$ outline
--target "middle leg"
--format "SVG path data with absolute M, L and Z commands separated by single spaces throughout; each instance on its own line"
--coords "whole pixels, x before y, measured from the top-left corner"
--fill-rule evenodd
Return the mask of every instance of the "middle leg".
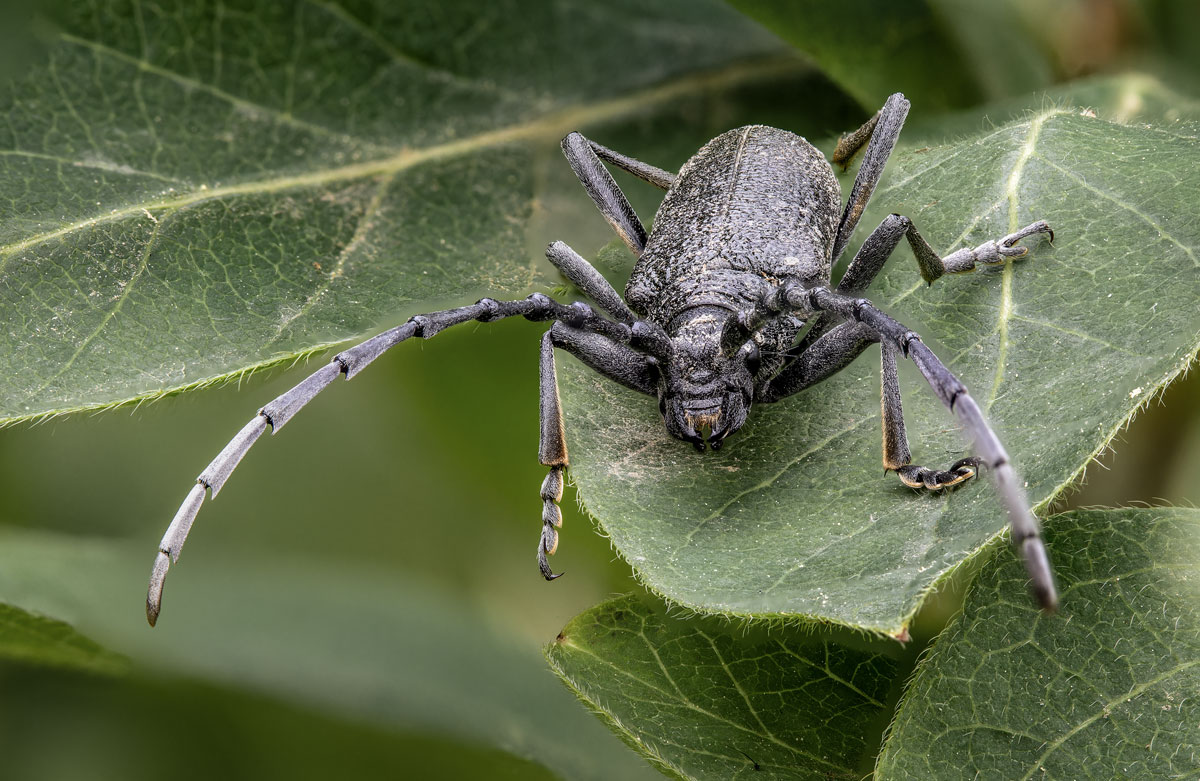
M 836 292 L 850 296 L 862 295 L 866 291 L 893 253 L 902 237 L 906 237 L 917 259 L 922 278 L 929 284 L 946 273 L 959 273 L 975 270 L 976 264 L 995 265 L 1009 258 L 1023 257 L 1029 250 L 1016 242 L 1033 234 L 1044 232 L 1053 240 L 1053 232 L 1045 221 L 1038 221 L 999 239 L 986 242 L 977 247 L 960 249 L 944 257 L 939 256 L 919 233 L 909 218 L 892 213 L 865 240 L 836 287 Z M 832 312 L 815 313 L 813 324 L 802 340 L 788 352 L 793 361 L 808 350 L 837 323 L 838 319 Z
M 895 354 L 896 348 L 888 341 L 881 341 L 881 403 L 883 434 L 883 462 L 885 470 L 896 472 L 904 484 L 913 488 L 925 488 L 931 490 L 942 490 L 956 485 L 975 476 L 982 460 L 976 457 L 969 457 L 958 460 L 946 470 L 938 470 L 913 464 L 906 435 Z
M 909 218 L 892 213 L 866 239 L 837 286 L 837 292 L 846 295 L 859 295 L 867 289 L 898 245 L 901 237 L 906 237 L 917 260 L 922 278 L 929 284 L 947 273 L 960 273 L 975 270 L 976 264 L 995 265 L 1008 259 L 1022 257 L 1028 253 L 1028 248 L 1017 243 L 1022 239 L 1037 233 L 1047 233 L 1053 242 L 1053 231 L 1043 219 L 999 239 L 985 242 L 977 247 L 960 249 L 944 257 L 939 256 L 917 230 Z

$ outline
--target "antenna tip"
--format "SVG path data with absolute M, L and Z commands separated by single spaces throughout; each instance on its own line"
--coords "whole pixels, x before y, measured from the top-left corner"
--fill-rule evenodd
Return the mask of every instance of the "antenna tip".
M 146 616 L 150 627 L 155 627 L 161 609 L 162 596 L 166 575 L 170 565 L 170 559 L 167 553 L 160 551 L 155 560 L 148 588 L 146 603 Z

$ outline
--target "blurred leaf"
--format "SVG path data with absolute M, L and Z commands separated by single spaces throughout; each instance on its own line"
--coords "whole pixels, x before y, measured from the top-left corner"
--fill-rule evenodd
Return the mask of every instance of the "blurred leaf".
M 984 101 L 1025 93 L 1051 83 L 1052 66 L 1025 28 L 1020 16 L 1009 2 L 978 3 L 961 0 L 875 0 L 850 6 L 813 0 L 785 3 L 767 0 L 729 0 L 734 5 L 807 54 L 866 109 L 873 112 L 894 92 L 903 92 L 922 110 L 969 106 Z
M 76 631 L 69 624 L 32 614 L 10 605 L 0 604 L 0 657 L 46 665 L 110 673 L 122 671 L 125 666 L 122 659 Z
M 732 778 L 762 769 L 776 777 L 813 779 L 860 778 L 871 767 L 879 746 L 872 740 L 892 710 L 887 697 L 896 675 L 897 664 L 885 655 L 846 647 L 804 628 L 745 628 L 717 618 L 670 618 L 660 604 L 632 594 L 607 602 L 576 617 L 547 649 L 547 657 L 566 684 L 598 712 L 613 729 L 660 768 L 686 778 Z
M 1150 34 L 1152 44 L 1148 49 L 1149 57 L 1169 73 L 1181 77 L 1181 81 L 1190 82 L 1194 88 L 1196 74 L 1200 74 L 1200 50 L 1195 44 L 1200 35 L 1200 8 L 1190 0 L 1143 0 L 1132 5 L 1133 9 L 1142 15 Z
M 156 632 L 146 627 L 141 608 L 146 562 L 145 547 L 10 531 L 0 541 L 0 601 L 74 624 L 108 648 L 128 656 L 138 669 L 180 675 L 320 709 L 323 713 L 500 748 L 571 778 L 648 777 L 649 769 L 581 709 L 535 658 L 511 640 L 489 629 L 483 618 L 454 600 L 391 575 L 300 559 L 267 561 L 227 555 L 174 587 L 168 595 L 172 611 Z M 572 741 L 559 741 L 558 734 L 572 735 Z
M 542 191 L 541 162 L 558 154 L 556 141 L 570 130 L 645 113 L 679 97 L 776 73 L 794 62 L 776 39 L 714 0 L 654 4 L 569 2 L 466 4 L 377 2 L 254 4 L 241 8 L 178 1 L 151 3 L 63 4 L 56 19 L 62 33 L 43 59 L 0 94 L 0 203 L 1 354 L 0 423 L 159 395 L 302 356 L 442 299 L 525 292 L 541 281 L 541 249 L 527 246 L 527 226 L 556 194 Z
M 5 778 L 43 781 L 110 778 L 131 781 L 189 780 L 259 781 L 263 779 L 400 778 L 546 780 L 557 778 L 549 770 L 495 749 L 420 733 L 377 726 L 354 718 L 342 720 L 262 696 L 173 678 L 148 680 L 136 675 L 111 678 L 70 674 L 14 665 L 1 665 L 0 672 L 6 707 L 0 711 L 0 744 Z
M 860 239 L 890 211 L 908 215 L 934 247 L 946 252 L 992 239 L 1043 217 L 1056 229 L 1055 245 L 1034 238 L 1028 258 L 998 268 L 940 280 L 927 290 L 906 247 L 899 251 L 867 295 L 919 334 L 970 387 L 1005 444 L 1036 506 L 1047 507 L 1144 403 L 1191 362 L 1200 341 L 1199 223 L 1193 214 L 1200 199 L 1200 148 L 1192 125 L 1175 125 L 1169 130 L 1111 124 L 1070 110 L 1051 109 L 950 145 L 901 153 L 863 219 Z M 673 602 L 698 610 L 744 616 L 809 615 L 889 634 L 899 634 L 936 580 L 994 539 L 1007 520 L 986 478 L 944 495 L 913 492 L 880 470 L 878 353 L 872 353 L 817 387 L 780 403 L 755 407 L 745 428 L 718 453 L 701 454 L 669 438 L 652 401 L 600 379 L 573 361 L 563 361 L 564 405 L 574 478 L 587 507 L 649 588 Z M 945 467 L 965 453 L 953 419 L 906 362 L 900 377 L 914 462 Z
M 972 588 L 964 610 L 938 639 L 907 692 L 891 730 L 876 776 L 881 779 L 961 777 L 1000 778 L 1176 778 L 1196 776 L 1200 766 L 1200 511 L 1168 508 L 1072 512 L 1052 518 L 1047 530 L 1063 592 L 1063 614 L 1046 618 L 1024 601 L 1012 598 L 1026 579 L 1022 566 L 1007 552 L 988 565 Z

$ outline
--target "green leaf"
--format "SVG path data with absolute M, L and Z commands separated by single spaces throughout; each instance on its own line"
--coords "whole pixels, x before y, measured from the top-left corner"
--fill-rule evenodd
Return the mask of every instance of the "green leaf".
M 10 531 L 0 535 L 0 601 L 78 627 L 104 647 L 128 657 L 134 669 L 205 681 L 227 688 L 262 694 L 338 717 L 502 749 L 572 778 L 648 777 L 648 768 L 576 705 L 525 646 L 489 627 L 484 617 L 441 592 L 365 566 L 352 568 L 296 557 L 250 558 L 233 554 L 210 559 L 189 578 L 171 585 L 170 612 L 156 632 L 146 626 L 141 607 L 147 561 L 146 546 Z
M 1057 232 L 1054 246 L 1035 239 L 1027 258 L 997 268 L 943 279 L 926 289 L 907 247 L 900 248 L 867 295 L 912 329 L 964 380 L 996 429 L 1036 506 L 1047 507 L 1146 401 L 1190 363 L 1200 341 L 1200 224 L 1193 213 L 1200 196 L 1200 150 L 1193 126 L 1178 124 L 1167 130 L 1113 124 L 1066 109 L 1052 109 L 948 145 L 900 153 L 860 226 L 859 240 L 889 212 L 905 213 L 940 252 L 976 245 L 1043 217 Z M 994 539 L 1007 520 L 986 477 L 947 494 L 915 493 L 881 472 L 878 355 L 874 348 L 844 372 L 782 403 L 754 407 L 747 426 L 718 453 L 699 454 L 668 437 L 653 402 L 598 378 L 571 360 L 560 366 L 574 478 L 584 503 L 648 587 L 669 600 L 696 610 L 746 616 L 803 615 L 898 635 L 939 578 Z M 914 462 L 944 467 L 968 452 L 950 415 L 906 362 L 900 376 Z
M 1053 76 L 1052 63 L 1028 30 L 1019 10 L 1010 2 L 977 3 L 960 0 L 872 0 L 852 7 L 815 0 L 781 3 L 764 0 L 731 0 L 731 4 L 754 18 L 805 53 L 869 111 L 877 110 L 889 95 L 899 90 L 924 109 L 963 107 L 1027 92 L 1049 84 Z
M 686 97 L 796 69 L 794 59 L 777 40 L 720 3 L 544 2 L 507 5 L 375 2 L 259 4 L 240 11 L 179 0 L 163 3 L 64 4 L 46 57 L 0 92 L 0 280 L 0 423 L 145 398 L 233 376 L 264 365 L 290 361 L 442 301 L 527 292 L 543 281 L 542 248 L 528 245 L 529 228 L 559 196 L 547 183 L 577 191 L 579 184 L 544 174 L 551 161 L 559 167 L 558 139 L 571 130 L 655 112 Z
M 898 665 L 885 654 L 852 648 L 798 627 L 748 628 L 715 618 L 666 616 L 660 603 L 636 594 L 601 604 L 573 619 L 546 651 L 550 663 L 566 684 L 603 717 L 617 733 L 662 769 L 685 778 L 731 778 L 761 770 L 785 778 L 861 778 L 876 756 L 878 729 L 890 713 L 889 693 Z
M 1169 508 L 1072 512 L 1052 518 L 1046 530 L 1063 589 L 1063 614 L 1047 618 L 1014 595 L 1026 577 L 1020 564 L 1007 552 L 986 567 L 970 592 L 964 610 L 940 637 L 906 693 L 878 766 L 878 779 L 961 777 L 1000 778 L 1183 778 L 1200 771 L 1200 511 Z
M 0 743 L 5 777 L 15 779 L 74 779 L 119 778 L 123 781 L 157 781 L 167 775 L 174 781 L 271 778 L 325 781 L 331 778 L 377 778 L 502 779 L 506 781 L 549 781 L 558 777 L 545 768 L 490 747 L 421 732 L 376 726 L 353 717 L 344 719 L 235 688 L 225 688 L 174 677 L 132 675 L 116 677 L 84 675 L 10 664 L 0 666 L 0 679 L 6 706 L 0 713 Z
M 121 672 L 125 667 L 124 660 L 78 632 L 68 624 L 24 611 L 10 605 L 0 604 L 0 656 L 9 659 L 53 666 L 109 673 Z

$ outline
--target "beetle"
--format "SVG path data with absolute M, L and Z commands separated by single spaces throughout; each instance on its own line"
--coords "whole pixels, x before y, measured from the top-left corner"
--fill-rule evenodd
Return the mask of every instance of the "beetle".
M 274 434 L 338 375 L 354 376 L 387 350 L 412 337 L 430 338 L 449 327 L 471 321 L 488 322 L 514 316 L 553 323 L 540 340 L 540 462 L 550 470 L 541 486 L 542 526 L 536 559 L 545 579 L 557 579 L 546 558 L 557 549 L 567 452 L 555 365 L 555 349 L 563 349 L 606 378 L 657 399 L 667 432 L 700 450 L 717 449 L 744 424 L 753 404 L 776 402 L 830 377 L 876 342 L 881 344 L 883 465 L 908 486 L 936 491 L 956 487 L 987 466 L 1010 518 L 1013 542 L 1025 562 L 1035 600 L 1046 612 L 1056 609 L 1057 596 L 1049 560 L 1020 482 L 1004 448 L 961 381 L 911 331 L 861 296 L 903 238 L 908 241 L 925 281 L 1026 255 L 1020 240 L 1039 233 L 1054 234 L 1043 220 L 998 239 L 940 257 L 905 216 L 891 214 L 867 237 L 835 287 L 831 269 L 845 249 L 882 174 L 911 104 L 897 92 L 861 128 L 840 138 L 831 161 L 844 167 L 861 151 L 862 159 L 845 206 L 831 163 L 806 140 L 787 131 L 753 124 L 713 138 L 674 174 L 609 149 L 574 132 L 562 139 L 562 151 L 592 200 L 637 259 L 622 297 L 585 258 L 560 241 L 547 249 L 548 260 L 596 305 L 578 301 L 566 306 L 539 292 L 521 300 L 480 299 L 475 304 L 419 315 L 334 356 L 331 362 L 264 406 L 201 473 L 163 537 L 153 567 L 145 608 L 152 627 L 158 619 L 166 574 L 179 553 L 207 492 L 215 497 L 248 449 L 269 427 Z M 976 453 L 941 470 L 913 464 L 905 432 L 897 373 L 897 354 L 912 360 L 933 390 L 973 438 Z M 666 191 L 649 235 L 606 167 L 606 162 Z

